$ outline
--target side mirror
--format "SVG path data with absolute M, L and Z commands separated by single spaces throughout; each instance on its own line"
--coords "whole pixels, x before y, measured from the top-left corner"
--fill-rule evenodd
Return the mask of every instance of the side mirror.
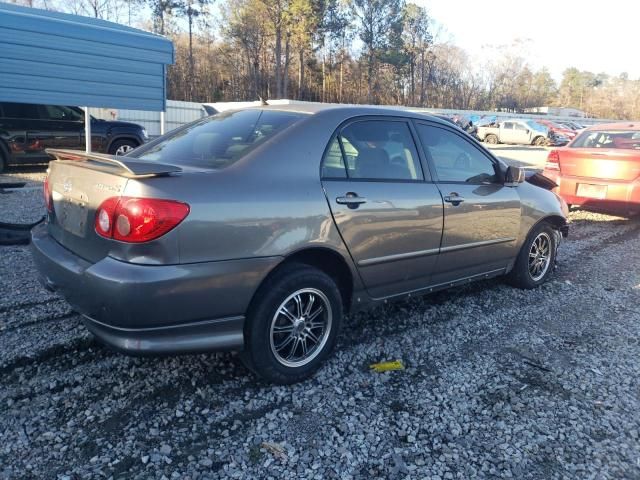
M 504 185 L 510 187 L 514 187 L 521 183 L 525 182 L 525 172 L 523 168 L 513 166 L 509 166 L 506 171 Z

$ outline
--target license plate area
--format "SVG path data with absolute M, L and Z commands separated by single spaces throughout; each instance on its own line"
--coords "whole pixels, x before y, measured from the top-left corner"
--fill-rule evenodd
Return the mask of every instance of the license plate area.
M 578 184 L 577 189 L 576 195 L 582 197 L 592 198 L 599 199 L 605 199 L 607 194 L 607 185 L 582 184 Z
M 81 193 L 75 196 L 67 196 L 55 191 L 52 192 L 54 209 L 57 221 L 64 230 L 77 236 L 84 237 L 86 232 L 88 212 L 87 207 L 87 196 Z

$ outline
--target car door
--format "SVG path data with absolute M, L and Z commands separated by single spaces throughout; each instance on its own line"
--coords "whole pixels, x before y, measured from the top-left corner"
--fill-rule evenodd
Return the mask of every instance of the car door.
M 514 121 L 514 132 L 513 137 L 514 139 L 514 143 L 523 145 L 531 143 L 530 135 L 530 131 L 528 127 L 523 124 Z
M 417 132 L 434 177 L 444 198 L 444 222 L 441 249 L 433 279 L 435 285 L 504 269 L 516 255 L 516 243 L 520 228 L 521 204 L 517 189 L 504 186 L 498 166 L 497 161 L 471 140 L 447 127 L 423 122 L 416 125 Z
M 84 124 L 83 117 L 75 110 L 70 107 L 65 106 L 47 105 L 40 105 L 39 109 L 41 121 L 47 125 L 47 129 L 51 132 L 51 136 L 46 140 L 46 148 L 79 149 L 83 149 L 84 145 L 81 141 L 81 136 L 84 131 Z
M 500 128 L 500 141 L 503 143 L 514 143 L 515 135 L 513 122 L 504 122 Z
M 4 119 L 2 121 L 4 128 L 7 132 L 8 138 L 7 142 L 13 158 L 12 162 L 20 164 L 35 163 L 43 162 L 48 160 L 48 156 L 44 151 L 45 145 L 45 141 L 48 137 L 47 129 L 44 129 L 40 119 L 38 106 L 34 104 L 25 104 L 8 102 L 4 102 L 2 106 Z
M 431 275 L 436 264 L 442 234 L 443 204 L 439 190 L 422 168 L 410 124 L 407 120 L 377 117 L 376 119 L 359 119 L 346 124 L 336 133 L 323 159 L 322 182 L 335 222 L 370 295 L 376 299 L 425 288 L 431 281 Z

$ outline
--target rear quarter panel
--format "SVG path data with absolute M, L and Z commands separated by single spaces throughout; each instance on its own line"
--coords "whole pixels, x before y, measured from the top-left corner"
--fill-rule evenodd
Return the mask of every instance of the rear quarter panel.
M 333 220 L 320 180 L 320 164 L 325 147 L 344 114 L 330 114 L 323 112 L 309 117 L 266 142 L 241 160 L 221 170 L 192 172 L 186 169 L 183 174 L 173 177 L 155 178 L 140 182 L 128 182 L 126 194 L 133 196 L 150 196 L 184 201 L 190 205 L 190 214 L 175 230 L 166 235 L 161 243 L 170 248 L 173 240 L 179 245 L 178 263 L 192 263 L 268 257 L 285 257 L 303 249 L 318 247 L 332 250 L 340 254 L 347 262 L 354 278 L 358 276 Z M 139 254 L 140 250 L 133 247 L 129 252 Z M 127 257 L 127 251 L 120 251 L 120 256 Z

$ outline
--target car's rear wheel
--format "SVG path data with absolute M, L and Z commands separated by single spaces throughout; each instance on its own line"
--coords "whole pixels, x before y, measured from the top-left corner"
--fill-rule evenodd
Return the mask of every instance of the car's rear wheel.
M 0 173 L 3 173 L 6 169 L 8 164 L 8 160 L 4 153 L 2 149 L 0 147 Z
M 496 135 L 490 134 L 485 137 L 485 142 L 489 144 L 498 144 L 498 138 Z
M 114 155 L 121 156 L 127 154 L 138 146 L 138 143 L 133 140 L 127 139 L 117 140 L 110 146 L 109 151 L 109 155 Z
M 291 264 L 280 269 L 260 287 L 248 312 L 244 330 L 245 348 L 241 356 L 247 367 L 263 378 L 271 382 L 281 384 L 290 384 L 306 379 L 316 371 L 334 348 L 342 317 L 343 311 L 341 295 L 333 279 L 318 269 L 303 264 Z
M 556 259 L 557 247 L 556 233 L 551 226 L 547 222 L 543 222 L 532 229 L 523 245 L 512 270 L 507 276 L 508 282 L 513 286 L 524 289 L 532 289 L 542 284 L 547 280 L 554 268 Z

